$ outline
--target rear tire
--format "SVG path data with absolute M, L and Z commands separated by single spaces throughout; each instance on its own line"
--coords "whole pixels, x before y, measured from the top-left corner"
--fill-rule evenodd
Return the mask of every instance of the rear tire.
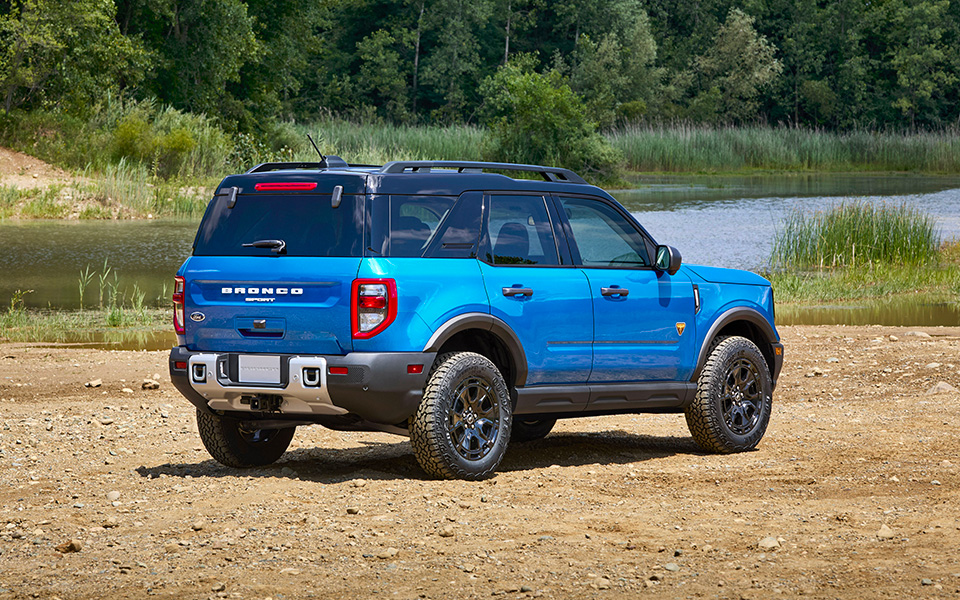
M 696 443 L 704 450 L 715 453 L 730 453 L 746 451 L 755 448 L 765 433 L 772 409 L 772 381 L 766 361 L 757 346 L 751 340 L 738 336 L 732 336 L 719 339 L 714 343 L 698 381 L 698 388 L 694 402 L 684 411 L 688 427 Z
M 433 477 L 451 479 L 480 480 L 491 476 L 499 465 L 505 453 L 511 433 L 512 405 L 505 381 L 496 366 L 484 356 L 470 352 L 456 352 L 439 356 L 428 379 L 420 405 L 409 423 L 410 437 L 416 458 L 423 469 Z
M 278 460 L 287 449 L 293 437 L 296 427 L 277 429 L 249 429 L 242 426 L 240 420 L 208 413 L 198 410 L 197 415 L 198 430 L 203 444 L 212 457 L 225 466 L 240 468 L 269 465 Z
M 556 424 L 556 419 L 541 419 L 537 420 L 514 417 L 510 439 L 511 443 L 518 442 L 527 442 L 539 440 L 547 436 Z

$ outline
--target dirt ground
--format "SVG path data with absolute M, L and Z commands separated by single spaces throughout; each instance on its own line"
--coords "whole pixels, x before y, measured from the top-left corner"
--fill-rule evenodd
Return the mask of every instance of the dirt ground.
M 727 457 L 699 453 L 680 415 L 633 415 L 564 421 L 545 440 L 511 447 L 497 477 L 478 483 L 426 480 L 404 438 L 378 433 L 339 433 L 317 427 L 299 428 L 290 451 L 275 466 L 245 471 L 221 467 L 201 448 L 191 408 L 168 383 L 165 354 L 0 344 L 0 600 L 15 598 L 490 598 L 960 598 L 960 392 L 926 393 L 940 381 L 960 388 L 960 328 L 926 328 L 924 333 L 891 327 L 782 327 L 786 356 L 770 428 L 757 451 Z M 141 390 L 142 380 L 160 374 L 160 390 Z M 83 386 L 95 377 L 104 381 L 98 389 Z
M 0 185 L 4 185 L 26 189 L 31 189 L 39 187 L 47 187 L 52 184 L 59 183 L 67 184 L 75 179 L 64 171 L 32 156 L 6 148 L 0 146 Z

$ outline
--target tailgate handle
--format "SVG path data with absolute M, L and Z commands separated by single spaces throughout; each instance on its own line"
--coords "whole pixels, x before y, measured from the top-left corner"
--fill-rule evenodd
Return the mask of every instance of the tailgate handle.
M 285 333 L 281 330 L 268 330 L 261 328 L 250 329 L 248 328 L 239 328 L 238 332 L 244 337 L 271 338 L 282 338 Z
M 601 287 L 601 296 L 614 296 L 627 297 L 629 293 L 628 289 L 615 286 L 611 287 Z
M 502 287 L 502 294 L 507 297 L 522 296 L 529 297 L 533 295 L 533 291 L 531 288 L 517 287 Z

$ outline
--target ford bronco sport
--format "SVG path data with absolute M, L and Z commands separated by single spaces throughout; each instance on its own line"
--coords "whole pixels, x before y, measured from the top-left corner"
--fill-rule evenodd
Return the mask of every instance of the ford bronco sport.
M 190 256 L 177 273 L 173 298 L 178 344 L 168 357 L 172 382 L 196 408 L 199 434 L 210 455 L 225 465 L 239 467 L 272 464 L 285 452 L 298 425 L 319 424 L 338 430 L 373 430 L 408 435 L 420 466 L 435 477 L 481 479 L 494 474 L 509 443 L 544 438 L 559 418 L 646 412 L 683 412 L 694 440 L 706 451 L 725 453 L 754 449 L 766 430 L 783 351 L 774 323 L 774 297 L 768 281 L 749 272 L 682 264 L 678 250 L 657 243 L 613 197 L 568 170 L 531 165 L 440 161 L 393 162 L 382 166 L 352 166 L 330 155 L 319 163 L 269 163 L 223 180 L 205 212 Z M 539 180 L 510 177 L 517 171 L 539 176 Z

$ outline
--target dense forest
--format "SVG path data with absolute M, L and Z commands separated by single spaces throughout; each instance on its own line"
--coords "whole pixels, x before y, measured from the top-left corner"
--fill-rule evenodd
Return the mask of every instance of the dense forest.
M 938 128 L 956 124 L 960 115 L 960 3 L 947 0 L 579 0 L 230 0 L 0 0 L 0 89 L 3 111 L 42 109 L 80 115 L 106 98 L 152 99 L 180 110 L 210 115 L 227 131 L 256 131 L 266 120 L 308 120 L 333 116 L 359 121 L 416 124 L 486 123 L 501 91 L 496 75 L 505 65 L 551 79 L 555 88 L 570 89 L 601 128 L 621 123 L 679 121 L 710 124 L 791 124 L 833 129 Z

